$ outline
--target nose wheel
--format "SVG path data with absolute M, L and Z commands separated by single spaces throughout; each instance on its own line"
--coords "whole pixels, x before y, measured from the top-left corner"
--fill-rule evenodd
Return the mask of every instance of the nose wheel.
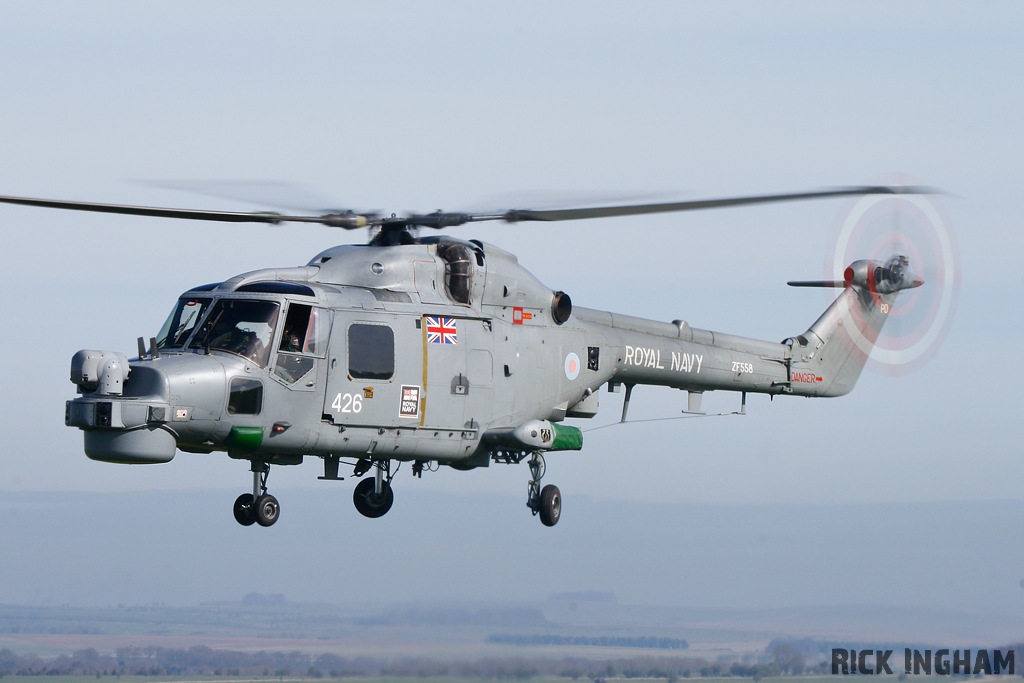
M 244 526 L 250 526 L 256 522 L 255 511 L 255 500 L 252 494 L 248 493 L 244 493 L 237 498 L 234 504 L 233 511 L 234 517 L 237 522 Z
M 541 488 L 540 482 L 546 471 L 546 465 L 543 456 L 540 452 L 534 452 L 528 463 L 531 475 L 528 487 L 528 498 L 527 505 L 535 516 L 539 516 L 542 524 L 549 527 L 554 526 L 560 518 L 561 504 L 560 490 L 555 485 L 547 485 Z
M 275 497 L 267 493 L 266 483 L 269 473 L 269 464 L 253 461 L 252 465 L 253 477 L 253 493 L 245 493 L 239 496 L 234 503 L 233 512 L 236 521 L 243 526 L 249 526 L 256 524 L 265 527 L 273 525 L 280 516 L 280 505 Z

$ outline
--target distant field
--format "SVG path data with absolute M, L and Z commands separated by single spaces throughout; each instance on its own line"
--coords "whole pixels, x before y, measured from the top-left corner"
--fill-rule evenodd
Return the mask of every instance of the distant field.
M 219 676 L 132 676 L 126 675 L 118 677 L 104 676 L 99 679 L 93 676 L 62 676 L 43 675 L 39 676 L 7 676 L 12 682 L 21 679 L 43 679 L 51 683 L 96 683 L 97 680 L 106 681 L 116 680 L 120 683 L 213 683 L 307 683 L 314 681 L 325 683 L 408 683 L 412 680 L 422 683 L 481 683 L 485 681 L 493 683 L 494 678 L 471 678 L 450 676 L 446 677 L 422 677 L 418 676 L 400 677 L 349 677 L 334 679 L 328 677 L 320 678 L 296 677 L 241 677 Z M 527 679 L 534 683 L 552 683 L 556 681 L 563 682 L 572 679 L 544 676 L 538 676 Z
M 435 677 L 426 676 L 390 677 L 346 677 L 342 678 L 274 677 L 189 676 L 125 676 L 118 677 L 105 676 L 101 679 L 109 682 L 112 678 L 120 683 L 280 683 L 309 683 L 314 680 L 320 683 L 409 683 L 413 681 L 420 683 L 492 683 L 500 679 L 451 676 Z M 760 683 L 835 683 L 844 676 L 795 676 L 764 678 Z M 93 676 L 9 676 L 11 680 L 45 678 L 48 683 L 95 683 L 97 679 Z M 574 679 L 562 677 L 536 676 L 526 679 L 534 683 L 565 683 Z M 610 678 L 601 680 L 627 682 L 656 681 L 667 679 L 633 678 Z M 750 679 L 731 677 L 719 677 L 706 679 L 696 676 L 688 680 L 750 681 Z M 1019 676 L 985 676 L 990 683 L 1012 679 L 1016 680 Z M 971 677 L 959 676 L 940 676 L 944 681 L 965 681 Z M 914 676 L 913 678 L 930 679 L 934 676 Z M 897 679 L 890 675 L 887 680 Z M 591 679 L 579 679 L 585 682 Z

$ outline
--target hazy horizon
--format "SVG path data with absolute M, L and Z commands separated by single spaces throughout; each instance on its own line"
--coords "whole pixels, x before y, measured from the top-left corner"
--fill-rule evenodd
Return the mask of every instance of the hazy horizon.
M 1024 528 L 1024 502 L 1004 501 L 854 505 L 843 504 L 737 505 L 635 503 L 566 494 L 562 521 L 550 533 L 540 534 L 520 495 L 448 495 L 418 490 L 410 476 L 395 480 L 396 502 L 390 515 L 376 520 L 363 519 L 351 506 L 350 490 L 342 484 L 280 492 L 282 519 L 271 529 L 239 528 L 229 514 L 235 491 L 68 492 L 4 494 L 6 552 L 0 562 L 0 603 L 51 605 L 188 604 L 239 599 L 247 593 L 282 593 L 292 602 L 339 604 L 350 602 L 343 578 L 367 573 L 388 584 L 387 599 L 402 601 L 541 601 L 553 594 L 577 591 L 613 592 L 620 603 L 723 609 L 764 609 L 836 605 L 925 606 L 1017 613 L 1024 604 L 1024 547 L 1012 541 Z M 311 561 L 324 578 L 296 583 L 294 579 L 307 576 Z M 236 571 L 239 564 L 261 566 L 260 572 Z M 551 572 L 532 572 L 534 566 L 553 566 Z M 325 577 L 338 576 L 337 586 Z

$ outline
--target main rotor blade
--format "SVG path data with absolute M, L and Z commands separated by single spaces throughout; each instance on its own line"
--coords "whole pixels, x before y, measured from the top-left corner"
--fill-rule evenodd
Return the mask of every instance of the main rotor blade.
M 349 212 L 312 216 L 285 215 L 274 212 L 239 212 L 180 209 L 0 196 L 0 203 L 82 211 L 225 222 L 279 223 L 286 222 L 312 223 L 348 229 L 377 225 L 386 230 L 402 230 L 410 226 L 437 228 L 454 227 L 465 223 L 502 220 L 508 222 L 535 221 L 559 221 L 685 211 L 722 207 L 760 204 L 844 196 L 875 194 L 924 194 L 938 192 L 933 188 L 909 186 L 864 186 L 795 193 L 677 202 L 546 210 L 513 210 L 502 213 L 479 214 L 438 212 L 431 214 L 400 217 L 381 218 L 374 214 L 362 215 Z
M 936 192 L 935 188 L 906 186 L 860 186 L 794 193 L 664 203 L 642 204 L 620 206 L 576 208 L 549 210 L 512 210 L 500 215 L 474 215 L 469 221 L 502 220 L 509 222 L 532 221 L 559 221 L 685 211 L 723 207 L 783 202 L 832 197 L 874 194 L 927 194 Z
M 284 222 L 296 222 L 315 223 L 348 229 L 363 227 L 367 224 L 367 217 L 346 214 L 318 216 L 289 216 L 271 212 L 236 212 L 165 208 L 125 205 L 0 196 L 0 203 L 82 211 L 212 221 L 265 223 L 276 224 Z
M 346 209 L 337 208 L 340 204 L 323 197 L 306 185 L 275 180 L 168 180 L 139 179 L 130 181 L 136 185 L 152 188 L 175 191 L 243 202 L 259 206 L 265 206 L 318 215 L 347 213 Z

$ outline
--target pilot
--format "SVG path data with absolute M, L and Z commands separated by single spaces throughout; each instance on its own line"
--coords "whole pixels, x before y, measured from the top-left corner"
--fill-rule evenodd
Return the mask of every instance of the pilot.
M 299 335 L 287 325 L 282 336 L 280 351 L 297 353 L 302 351 L 302 340 Z
M 295 323 L 292 319 L 287 319 L 285 326 L 279 351 L 298 353 L 302 351 L 303 341 L 303 335 L 295 329 Z
M 233 352 L 258 362 L 264 348 L 262 342 L 252 330 L 235 327 L 220 335 L 211 342 L 211 348 L 217 348 Z

